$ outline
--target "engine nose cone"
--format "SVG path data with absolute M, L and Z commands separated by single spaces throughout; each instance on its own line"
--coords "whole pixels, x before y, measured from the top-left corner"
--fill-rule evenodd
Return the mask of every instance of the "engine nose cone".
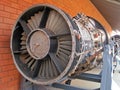
M 27 44 L 27 49 L 30 55 L 35 59 L 39 60 L 43 58 L 48 54 L 50 47 L 50 39 L 46 32 L 45 31 L 41 29 L 36 29 L 38 30 L 35 30 L 29 34 L 29 35 L 26 42 Z

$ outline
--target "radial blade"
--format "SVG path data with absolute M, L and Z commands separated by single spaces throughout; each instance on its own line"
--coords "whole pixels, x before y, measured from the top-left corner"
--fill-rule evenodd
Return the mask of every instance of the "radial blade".
M 23 32 L 22 35 L 25 36 L 26 36 L 25 32 Z
M 45 67 L 46 69 L 45 59 L 44 62 L 42 64 L 42 71 L 41 76 L 44 77 L 45 77 Z
M 30 55 L 27 59 L 26 57 L 25 64 L 29 63 L 32 59 L 32 57 Z
M 27 36 L 29 34 L 31 30 L 30 29 L 27 25 L 27 24 L 24 20 L 20 19 L 19 22 Z
M 61 34 L 51 35 L 50 38 L 54 38 L 59 37 L 70 35 L 70 33 L 64 33 L 66 34 Z
M 54 32 L 57 34 L 61 34 L 57 32 L 62 32 L 63 29 L 66 30 L 66 27 L 64 27 L 64 21 L 62 19 L 62 22 L 57 28 L 56 27 Z M 64 31 L 63 33 L 65 33 Z
M 48 67 L 49 77 L 53 77 L 54 73 L 53 75 L 53 70 L 50 58 L 48 61 Z
M 25 47 L 27 46 L 23 46 L 19 49 L 24 50 L 28 49 Z
M 44 12 L 41 19 L 39 27 L 41 28 L 45 28 L 47 20 L 48 20 L 48 17 L 50 12 L 50 8 L 47 8 L 47 6 L 44 10 Z
M 68 62 L 68 60 L 65 61 L 61 56 L 56 55 L 61 61 L 62 64 L 64 68 L 65 68 Z
M 34 59 L 32 59 L 28 64 L 28 68 L 30 68 L 34 62 Z
M 67 45 L 72 46 L 72 41 L 62 41 L 58 43 L 60 43 L 60 45 Z
M 22 51 L 13 51 L 14 54 L 18 54 L 22 53 Z
M 59 15 L 56 11 L 56 14 L 53 20 L 51 18 L 52 22 L 51 26 L 50 26 L 52 31 L 54 32 L 54 28 L 59 20 L 60 14 Z
M 27 54 L 27 50 L 22 50 L 20 51 L 13 51 L 14 54 Z
M 59 51 L 57 54 L 57 55 L 61 60 L 64 66 L 66 66 L 69 61 L 70 57 L 64 53 Z
M 60 73 L 64 70 L 64 66 L 63 68 L 61 61 L 60 63 L 60 59 L 58 59 L 54 53 L 49 53 L 49 55 L 51 59 L 54 63 L 57 69 Z
M 22 36 L 21 40 L 26 41 L 26 36 Z
M 71 36 L 72 35 L 68 35 L 66 36 L 61 37 L 60 36 L 59 41 L 72 41 Z
M 42 61 L 41 63 L 38 76 L 40 77 L 42 75 L 42 71 L 43 63 Z
M 19 44 L 25 46 L 27 44 L 25 43 L 27 42 L 23 41 Z
M 45 62 L 45 68 L 46 66 L 45 71 L 46 78 L 49 78 L 49 67 L 48 69 L 49 65 L 48 67 L 49 63 L 48 58 Z
M 30 54 L 22 54 L 24 55 L 20 55 L 20 59 L 22 60 L 26 60 L 27 57 L 28 59 L 29 55 Z
M 63 57 L 67 60 L 69 60 L 69 56 L 64 53 L 59 51 L 59 53 L 58 51 L 59 56 Z
M 48 19 L 46 23 L 46 28 L 47 28 L 51 30 L 52 20 L 53 20 L 55 16 L 54 13 L 56 11 L 51 10 L 53 11 L 50 11 Z
M 53 9 L 52 12 L 51 10 L 47 21 L 46 28 L 47 28 L 53 31 L 54 33 L 54 28 L 59 20 L 60 15 L 55 11 Z
M 56 30 L 55 34 L 65 34 L 70 33 L 69 29 L 62 27 L 60 28 L 57 30 Z M 61 30 L 61 28 L 62 28 L 62 29 Z
M 20 54 L 28 54 L 28 51 L 26 50 L 22 50 L 22 53 Z
M 59 47 L 59 51 L 63 52 L 64 53 L 69 56 L 70 56 L 71 52 L 67 50 L 60 48 Z
M 30 20 L 32 19 L 28 20 L 29 25 L 32 27 L 32 30 L 35 30 L 36 28 L 32 20 Z
M 54 33 L 57 34 L 61 34 L 70 33 L 68 26 L 65 22 L 64 20 L 62 23 L 63 24 L 61 24 L 55 29 Z
M 37 22 L 36 21 L 35 16 L 32 16 L 31 19 L 36 29 L 37 28 L 38 28 Z
M 43 17 L 43 12 L 38 12 L 40 13 L 35 14 L 35 17 L 37 24 L 38 27 L 41 21 L 42 15 Z
M 26 55 L 24 54 L 25 55 L 20 55 L 20 59 L 24 64 L 25 62 Z
M 27 23 L 27 25 L 30 29 L 32 32 L 33 29 L 30 24 L 31 23 Z
M 59 16 L 56 20 L 58 21 L 56 23 L 53 28 L 53 32 L 55 32 L 55 31 L 63 22 L 63 21 L 62 17 L 58 14 Z M 57 20 L 57 19 L 58 19 L 59 20 Z
M 71 51 L 72 49 L 72 47 L 71 46 L 61 45 L 60 44 L 60 48 Z
M 57 71 L 59 70 L 57 70 L 55 65 L 53 61 L 51 60 L 50 62 L 52 70 L 52 77 L 53 75 L 56 76 L 61 73 Z
M 31 67 L 31 71 L 33 71 L 35 66 L 37 62 L 35 59 L 34 62 Z
M 57 55 L 65 65 L 68 63 L 68 59 L 64 58 L 63 56 L 58 53 Z
M 34 78 L 38 75 L 41 63 L 41 62 L 42 61 L 38 60 L 37 59 L 36 64 L 34 68 L 33 75 L 32 77 Z

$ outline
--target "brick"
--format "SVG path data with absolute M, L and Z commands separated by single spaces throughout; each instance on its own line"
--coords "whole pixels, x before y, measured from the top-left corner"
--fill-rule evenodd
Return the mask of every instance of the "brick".
M 13 80 L 13 81 L 8 83 L 8 86 L 13 86 L 17 84 L 19 84 L 19 80 L 17 79 L 18 80 Z
M 8 24 L 12 24 L 13 25 L 15 21 L 15 20 L 7 18 L 3 18 L 3 22 Z
M 11 27 L 8 29 L 12 30 L 14 26 L 14 24 L 9 26 Z
M 10 18 L 16 21 L 17 17 L 18 19 L 19 13 L 18 15 L 18 11 L 17 9 L 17 14 L 12 14 L 11 12 L 10 17 Z M 19 9 L 19 11 L 20 11 L 20 10 Z M 21 12 L 22 12 L 22 11 L 21 10 Z
M 9 61 L 8 63 L 8 60 L 4 60 L 4 62 L 1 58 L 0 63 L 0 72 L 2 72 L 2 66 L 4 65 L 8 65 Z
M 10 36 L 0 36 L 0 41 L 10 41 Z
M 2 66 L 2 71 L 7 71 L 16 69 L 15 68 L 15 66 L 13 65 L 5 65 L 7 66 Z M 8 74 L 9 76 L 9 71 Z
M 13 60 L 0 60 L 0 64 L 1 70 L 2 72 L 2 66 L 9 65 L 13 65 Z
M 10 0 L 0 0 L 0 4 L 7 6 L 9 6 L 11 4 Z
M 11 7 L 5 6 L 4 10 L 11 13 L 15 13 L 16 15 L 17 9 Z
M 14 75 L 12 75 L 10 76 L 1 78 L 1 82 L 4 83 L 6 83 L 14 80 Z
M 3 30 L 0 30 L 0 35 L 3 35 Z
M 10 17 L 10 13 L 9 12 L 1 11 L 0 12 L 0 17 L 8 17 L 9 18 Z
M 9 90 L 15 90 L 14 87 L 14 85 L 10 86 L 11 85 L 8 86 Z M 12 82 L 11 81 L 11 83 L 12 83 Z
M 10 53 L 10 48 L 0 48 L 0 54 L 3 54 Z
M 21 9 L 24 10 L 28 8 L 30 5 L 31 7 L 31 4 L 27 2 L 26 2 L 23 0 L 19 0 L 18 3 L 22 3 L 21 6 L 22 6 Z
M 0 54 L 0 60 L 10 60 L 12 58 L 11 53 L 7 54 Z
M 14 70 L 9 70 L 8 73 L 8 75 L 15 75 L 14 72 Z
M 3 30 L 3 35 L 6 35 L 11 36 L 12 32 L 12 30 L 8 30 L 7 29 Z M 12 26 L 13 28 L 13 25 Z M 11 29 L 11 26 L 10 27 Z
M 15 8 L 16 9 L 22 9 L 18 6 L 21 6 L 17 3 L 11 3 L 11 7 Z M 14 1 L 15 1 L 16 0 L 14 0 Z
M 10 48 L 10 42 L 0 42 L 0 48 Z M 3 35 L 3 32 L 2 33 Z
M 12 67 L 14 67 L 13 70 L 8 71 L 8 75 L 18 75 L 19 73 L 15 66 Z M 15 77 L 15 78 L 19 78 L 17 77 L 19 76 Z
M 26 1 L 28 3 L 32 3 L 34 1 L 32 0 L 23 0 Z
M 14 90 L 16 90 L 20 89 L 20 83 L 14 86 Z
M 23 13 L 23 11 L 21 10 L 17 10 L 17 14 L 19 15 Z
M 18 75 L 19 73 L 17 69 L 15 69 L 14 72 L 14 74 Z
M 0 90 L 8 90 L 6 88 L 8 85 L 8 83 L 1 83 L 0 86 Z
M 10 29 L 11 26 L 9 24 L 1 23 L 0 24 L 0 29 Z
M 8 72 L 0 72 L 0 78 L 2 78 L 8 76 Z
M 0 23 L 3 22 L 3 18 L 1 16 L 0 19 Z
M 19 1 L 17 0 L 8 0 L 11 2 L 17 3 Z
M 4 10 L 4 7 L 1 3 L 0 6 L 0 10 Z
M 19 73 L 17 70 L 18 74 L 14 75 L 14 79 L 18 79 L 22 77 L 20 73 Z

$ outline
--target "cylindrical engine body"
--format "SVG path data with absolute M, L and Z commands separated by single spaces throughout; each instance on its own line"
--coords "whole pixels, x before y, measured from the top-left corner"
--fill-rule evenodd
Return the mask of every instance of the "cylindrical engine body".
M 59 82 L 65 79 L 67 79 L 68 76 L 72 75 L 76 75 L 91 69 L 98 65 L 102 59 L 103 46 L 107 43 L 108 40 L 106 31 L 99 22 L 92 18 L 84 15 L 83 14 L 79 14 L 76 16 L 72 18 L 67 14 L 63 11 L 54 6 L 41 4 L 30 8 L 21 15 L 16 22 L 15 26 L 14 26 L 11 38 L 11 47 L 12 53 L 14 60 L 14 62 L 16 66 L 19 71 L 25 78 L 34 83 L 39 84 L 47 85 L 55 82 Z

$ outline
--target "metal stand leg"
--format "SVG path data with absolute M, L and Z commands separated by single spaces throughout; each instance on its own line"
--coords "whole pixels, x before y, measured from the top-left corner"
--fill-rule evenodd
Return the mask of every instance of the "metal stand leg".
M 111 90 L 112 82 L 112 62 L 113 58 L 112 51 L 110 50 L 112 50 L 110 46 L 111 45 L 106 45 L 104 51 L 103 55 L 104 53 L 103 58 L 103 62 L 102 75 L 101 82 L 101 86 L 100 90 Z

